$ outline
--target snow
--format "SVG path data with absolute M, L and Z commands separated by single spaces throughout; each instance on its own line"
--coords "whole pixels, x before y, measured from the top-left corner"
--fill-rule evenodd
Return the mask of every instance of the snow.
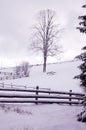
M 83 107 L 81 106 L 76 106 L 52 104 L 38 104 L 40 105 L 32 104 L 7 104 L 3 105 L 0 105 L 0 130 L 49 130 L 85 130 L 86 128 L 86 123 L 82 123 L 77 121 L 77 119 L 76 115 L 80 113 L 82 111 Z M 49 64 L 47 67 L 47 72 L 52 72 L 50 71 L 57 72 L 53 75 L 49 75 L 46 73 L 42 73 L 42 66 L 34 66 L 31 68 L 30 77 L 26 78 L 17 79 L 13 80 L 5 80 L 2 82 L 6 83 L 10 84 L 10 83 L 19 85 L 23 85 L 29 87 L 36 87 L 37 85 L 41 88 L 50 88 L 51 90 L 68 91 L 71 89 L 75 92 L 84 92 L 82 88 L 79 85 L 79 80 L 77 80 L 73 79 L 74 76 L 78 74 L 79 74 L 79 70 L 77 67 L 81 63 L 78 61 L 76 62 L 69 62 L 54 64 Z
M 19 113 L 11 111 L 5 112 L 1 110 L 0 109 L 0 114 L 2 118 L 0 118 L 0 129 L 3 130 L 35 130 L 67 130 L 85 130 L 86 128 L 86 124 L 79 122 L 76 120 L 76 116 L 80 111 L 81 107 L 76 106 L 72 106 L 62 105 L 52 104 L 54 105 L 26 105 L 24 106 L 18 105 L 19 108 L 28 111 L 29 114 Z M 13 107 L 15 106 L 10 106 Z
M 79 69 L 76 67 L 79 66 L 80 62 L 79 61 L 77 62 L 67 62 L 55 64 L 49 64 L 47 67 L 47 72 L 52 72 L 50 71 L 56 72 L 55 75 L 49 75 L 45 73 L 42 72 L 42 65 L 38 66 L 34 66 L 31 68 L 30 77 L 19 79 L 8 80 L 4 80 L 3 82 L 9 84 L 19 85 L 24 86 L 22 85 L 29 87 L 34 87 L 39 86 L 41 88 L 52 88 L 50 89 L 54 90 L 69 91 L 71 89 L 75 92 L 82 92 L 82 88 L 79 87 L 79 80 L 72 79 L 78 74 L 79 74 Z

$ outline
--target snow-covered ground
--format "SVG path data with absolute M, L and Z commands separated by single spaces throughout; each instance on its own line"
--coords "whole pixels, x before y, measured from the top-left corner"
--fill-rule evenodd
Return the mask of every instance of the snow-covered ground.
M 34 105 L 19 106 L 18 104 L 18 109 L 19 107 L 21 111 L 24 110 L 24 112 L 22 112 L 18 113 L 11 110 L 8 110 L 8 112 L 0 109 L 0 130 L 86 130 L 86 124 L 84 123 L 79 122 L 76 120 L 76 116 L 80 111 L 80 109 L 83 109 L 78 106 L 74 106 L 60 105 L 55 104 L 49 105 L 36 105 L 32 104 Z M 15 105 L 14 107 L 16 108 Z M 12 107 L 13 109 L 13 106 Z
M 86 128 L 86 124 L 84 123 L 78 122 L 77 119 L 76 115 L 82 111 L 83 107 L 79 106 L 60 105 L 56 104 L 47 105 L 41 104 L 37 105 L 33 104 L 11 104 L 7 105 L 0 105 L 0 130 L 49 130 L 85 130 Z M 68 91 L 71 89 L 75 92 L 83 92 L 83 90 L 79 85 L 79 80 L 74 80 L 73 77 L 79 73 L 77 66 L 81 63 L 77 61 L 78 62 L 68 62 L 55 64 L 51 64 L 47 66 L 47 72 L 51 72 L 52 71 L 57 72 L 53 75 L 50 75 L 42 73 L 42 66 L 36 66 L 32 67 L 30 74 L 30 77 L 26 78 L 17 79 L 13 80 L 5 80 L 4 83 L 6 83 L 11 84 L 9 83 L 20 85 L 26 85 L 30 87 L 34 87 L 38 85 L 39 85 L 40 88 L 50 88 L 53 90 Z
M 79 74 L 79 69 L 76 67 L 79 66 L 80 62 L 79 61 L 77 62 L 67 62 L 55 64 L 51 64 L 47 65 L 47 72 L 52 72 L 50 71 L 56 72 L 55 75 L 49 75 L 47 74 L 42 72 L 42 67 L 43 67 L 42 65 L 38 66 L 34 66 L 31 68 L 30 77 L 19 79 L 7 80 L 1 81 L 2 84 L 2 82 L 6 83 L 11 84 L 11 83 L 15 85 L 23 85 L 29 87 L 34 87 L 39 86 L 41 88 L 51 88 L 52 90 L 56 90 L 69 91 L 71 89 L 76 92 L 82 92 L 82 88 L 80 87 L 79 86 L 79 80 L 72 79 L 78 74 Z

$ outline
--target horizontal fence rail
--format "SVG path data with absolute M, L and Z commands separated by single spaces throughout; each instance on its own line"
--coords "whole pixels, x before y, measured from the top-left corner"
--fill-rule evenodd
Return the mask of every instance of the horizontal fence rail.
M 83 101 L 83 97 L 86 95 L 82 93 L 71 92 L 73 91 L 71 90 L 68 92 L 57 91 L 53 91 L 49 89 L 43 90 L 39 88 L 39 87 L 38 85 L 35 89 L 31 89 L 27 88 L 28 89 L 22 88 L 24 89 L 18 88 L 9 88 L 3 87 L 5 88 L 0 87 L 0 103 L 37 103 L 35 104 L 41 103 L 45 103 L 52 104 L 50 103 L 66 104 L 72 105 L 73 104 L 79 104 L 81 105 Z
M 5 95 L 7 94 L 3 95 L 0 94 L 0 98 L 42 98 L 55 99 L 70 99 L 83 100 L 83 97 L 78 97 L 64 96 L 54 96 L 48 95 L 50 96 L 44 95 Z
M 0 103 L 34 103 L 38 104 L 38 103 L 51 104 L 55 103 L 60 104 L 71 104 L 69 105 L 74 104 L 80 104 L 81 106 L 81 103 L 73 101 L 56 101 L 42 100 L 24 100 L 26 101 L 22 100 L 1 100 Z
M 67 92 L 57 91 L 47 90 L 33 89 L 21 89 L 11 88 L 13 89 L 9 88 L 0 88 L 0 91 L 10 91 L 23 92 L 34 92 L 43 93 L 56 94 L 63 94 L 70 95 L 68 94 L 79 96 L 77 95 L 81 96 L 84 96 L 86 94 L 81 93 L 71 92 Z
M 8 84 L 0 83 L 0 88 L 6 88 L 4 89 L 8 88 L 8 89 L 12 88 L 17 89 L 15 88 L 20 89 L 25 89 L 23 90 L 28 89 L 36 89 L 36 87 L 32 87 L 25 85 L 15 85 L 11 83 L 12 84 Z M 42 90 L 52 90 L 49 88 L 39 88 Z

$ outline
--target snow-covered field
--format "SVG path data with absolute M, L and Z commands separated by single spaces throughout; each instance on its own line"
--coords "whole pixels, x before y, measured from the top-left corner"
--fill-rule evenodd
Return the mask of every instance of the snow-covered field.
M 71 89 L 76 92 L 82 92 L 82 88 L 79 87 L 79 80 L 75 80 L 73 79 L 78 73 L 79 75 L 79 69 L 76 67 L 79 66 L 80 62 L 79 61 L 77 62 L 67 62 L 55 64 L 51 64 L 47 65 L 47 72 L 52 72 L 50 71 L 56 72 L 55 75 L 49 75 L 45 73 L 42 72 L 42 67 L 43 67 L 42 65 L 38 66 L 34 66 L 31 68 L 30 77 L 19 79 L 7 80 L 1 81 L 1 83 L 3 82 L 8 84 L 12 84 L 11 83 L 15 85 L 23 85 L 29 87 L 36 87 L 37 85 L 41 88 L 51 88 L 52 90 L 56 90 L 69 91 Z
M 33 104 L 11 104 L 7 105 L 0 105 L 0 130 L 85 130 L 86 128 L 86 124 L 84 123 L 78 122 L 77 119 L 76 115 L 82 111 L 83 107 L 79 106 L 75 106 L 63 105 L 53 104 L 49 105 L 41 104 L 37 105 Z M 79 85 L 79 80 L 74 80 L 73 77 L 78 74 L 79 74 L 79 71 L 77 67 L 80 63 L 79 61 L 75 62 L 69 62 L 54 64 L 49 64 L 47 67 L 47 72 L 51 72 L 52 71 L 57 72 L 53 75 L 50 75 L 42 73 L 42 66 L 35 66 L 31 68 L 30 77 L 26 78 L 17 79 L 13 80 L 6 80 L 2 82 L 6 83 L 10 84 L 10 83 L 18 85 L 25 85 L 28 87 L 36 87 L 37 85 L 41 88 L 50 88 L 53 90 L 68 91 L 71 89 L 75 92 L 84 92 L 82 88 Z
M 8 110 L 8 112 L 0 109 L 0 130 L 86 130 L 86 124 L 76 121 L 76 116 L 80 111 L 80 109 L 83 109 L 78 106 L 74 106 L 60 105 L 55 104 L 49 105 L 36 105 L 32 104 L 34 105 L 19 106 L 18 104 L 18 109 L 19 107 L 21 111 L 23 110 L 26 112 L 22 113 L 23 112 L 18 113 L 11 110 Z

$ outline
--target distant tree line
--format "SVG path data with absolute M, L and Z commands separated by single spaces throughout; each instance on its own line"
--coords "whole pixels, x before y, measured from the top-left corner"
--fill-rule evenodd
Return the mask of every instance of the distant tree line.
M 22 63 L 14 68 L 13 69 L 11 72 L 9 70 L 8 72 L 0 71 L 0 80 L 13 79 L 25 77 L 29 77 L 30 75 L 30 71 L 31 67 L 28 62 L 22 62 Z M 8 69 L 9 69 L 9 68 L 8 67 Z

